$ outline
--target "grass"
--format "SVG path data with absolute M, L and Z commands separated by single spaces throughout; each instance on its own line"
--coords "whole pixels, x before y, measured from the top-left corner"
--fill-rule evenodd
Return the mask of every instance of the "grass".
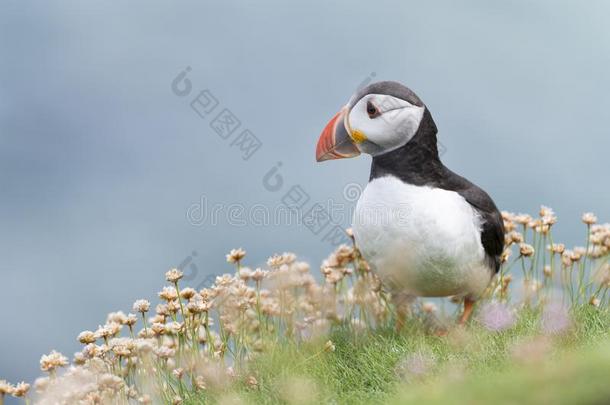
M 413 322 L 399 335 L 389 328 L 371 333 L 356 333 L 348 327 L 340 327 L 330 337 L 336 348 L 334 352 L 320 350 L 321 344 L 297 345 L 289 344 L 278 346 L 251 364 L 248 372 L 256 376 L 258 383 L 255 388 L 243 383 L 228 393 L 195 397 L 188 404 L 197 404 L 205 401 L 234 402 L 237 398 L 246 403 L 268 404 L 287 403 L 334 403 L 357 404 L 386 403 L 440 404 L 465 403 L 551 403 L 599 403 L 610 398 L 610 388 L 606 382 L 610 367 L 609 313 L 585 305 L 574 312 L 573 327 L 567 332 L 557 336 L 542 336 L 540 332 L 539 315 L 536 311 L 522 310 L 515 326 L 507 331 L 493 333 L 476 323 L 450 331 L 447 336 L 440 337 L 430 334 L 423 323 Z M 408 359 L 429 360 L 425 368 L 416 363 L 416 370 L 408 370 Z M 309 388 L 300 390 L 293 388 L 301 397 L 292 399 L 290 387 L 299 384 Z M 519 358 L 519 350 L 526 352 L 531 358 Z

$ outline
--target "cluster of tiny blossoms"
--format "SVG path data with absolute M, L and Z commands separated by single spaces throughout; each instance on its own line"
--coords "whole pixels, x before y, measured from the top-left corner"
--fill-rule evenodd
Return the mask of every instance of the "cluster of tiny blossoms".
M 505 247 L 502 257 L 503 264 L 498 278 L 492 286 L 491 294 L 503 300 L 508 300 L 509 285 L 513 277 L 508 272 L 515 267 L 520 268 L 523 284 L 522 293 L 525 304 L 555 300 L 561 300 L 564 304 L 572 306 L 579 304 L 587 303 L 597 306 L 608 304 L 608 290 L 610 286 L 610 224 L 597 224 L 597 217 L 592 213 L 584 213 L 581 218 L 586 228 L 586 238 L 583 245 L 568 249 L 564 244 L 554 241 L 552 231 L 557 221 L 557 217 L 551 208 L 542 206 L 537 217 L 526 214 L 517 214 L 502 212 L 505 229 Z
M 164 275 L 168 284 L 158 292 L 159 303 L 155 306 L 145 299 L 136 300 L 129 315 L 120 311 L 109 314 L 105 323 L 96 329 L 81 332 L 76 339 L 83 345 L 70 364 L 65 356 L 55 351 L 41 358 L 41 370 L 49 375 L 35 380 L 36 404 L 75 404 L 180 403 L 195 395 L 199 399 L 239 381 L 255 390 L 258 384 L 257 377 L 247 370 L 249 361 L 284 341 L 305 342 L 318 346 L 321 354 L 334 351 L 334 344 L 325 338 L 332 327 L 340 323 L 362 329 L 390 321 L 390 310 L 378 279 L 371 271 L 354 246 L 342 245 L 325 260 L 321 268 L 323 283 L 318 282 L 305 262 L 298 261 L 293 253 L 285 253 L 270 257 L 265 268 L 252 269 L 241 264 L 247 253 L 242 249 L 234 249 L 227 256 L 227 262 L 235 266 L 235 273 L 217 277 L 213 286 L 199 290 L 180 285 L 184 274 L 179 269 L 171 269 Z M 0 385 L 0 392 L 17 395 L 14 387 Z
M 243 264 L 247 252 L 235 248 L 225 257 L 236 271 L 216 278 L 212 286 L 199 290 L 180 285 L 184 274 L 176 268 L 165 273 L 167 284 L 158 293 L 159 302 L 154 308 L 148 300 L 140 299 L 134 302 L 131 313 L 115 312 L 108 315 L 105 323 L 94 330 L 81 332 L 77 338 L 83 346 L 70 363 L 66 357 L 55 351 L 41 357 L 40 367 L 47 375 L 34 383 L 36 404 L 122 404 L 181 403 L 195 396 L 200 401 L 239 382 L 252 389 L 258 389 L 258 378 L 248 367 L 249 361 L 285 342 L 308 342 L 319 348 L 319 355 L 334 351 L 334 343 L 325 338 L 334 326 L 350 327 L 355 332 L 393 325 L 396 318 L 390 294 L 353 245 L 341 245 L 321 265 L 321 283 L 311 273 L 309 265 L 290 253 L 274 255 L 268 259 L 265 268 L 252 269 Z M 554 333 L 565 329 L 570 320 L 562 309 L 566 305 L 590 304 L 599 307 L 608 305 L 610 281 L 610 224 L 598 225 L 596 216 L 588 212 L 581 217 L 588 233 L 584 246 L 569 249 L 553 240 L 552 231 L 557 219 L 552 209 L 543 206 L 536 218 L 526 214 L 502 213 L 506 232 L 501 271 L 489 287 L 478 315 L 479 322 L 489 330 L 498 331 L 513 327 L 518 306 L 543 305 L 543 327 Z M 23 383 L 14 386 L 0 380 L 0 405 L 6 394 L 27 399 L 29 384 Z M 416 303 L 413 314 L 427 321 L 438 321 L 436 305 L 432 302 Z M 508 272 L 514 267 L 520 268 L 522 287 L 514 293 L 509 290 L 513 276 Z
M 25 398 L 30 388 L 30 384 L 23 382 L 13 385 L 4 380 L 0 380 L 0 404 L 2 404 L 4 400 L 5 395 L 11 395 L 17 398 Z

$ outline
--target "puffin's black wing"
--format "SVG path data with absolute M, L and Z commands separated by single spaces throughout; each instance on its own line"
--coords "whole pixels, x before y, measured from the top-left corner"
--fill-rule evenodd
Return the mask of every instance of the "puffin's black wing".
M 457 190 L 457 192 L 465 198 L 468 203 L 472 205 L 481 217 L 482 222 L 481 237 L 481 241 L 491 266 L 497 274 L 501 264 L 501 257 L 504 247 L 504 229 L 502 217 L 495 205 L 493 201 L 485 191 L 474 185 L 464 190 Z

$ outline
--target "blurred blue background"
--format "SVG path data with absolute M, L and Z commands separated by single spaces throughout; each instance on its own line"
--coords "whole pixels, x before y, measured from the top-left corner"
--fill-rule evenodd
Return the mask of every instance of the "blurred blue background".
M 351 183 L 367 184 L 370 157 L 316 165 L 314 151 L 319 131 L 358 86 L 371 80 L 399 80 L 415 90 L 428 106 L 437 123 L 447 165 L 486 189 L 502 209 L 536 213 L 540 204 L 548 204 L 558 212 L 557 239 L 581 245 L 585 231 L 579 219 L 582 211 L 595 211 L 602 221 L 609 221 L 610 191 L 608 187 L 610 31 L 607 21 L 610 5 L 606 2 L 524 1 L 472 1 L 466 5 L 451 1 L 305 2 L 156 2 L 4 1 L 0 6 L 0 282 L 3 305 L 0 339 L 0 378 L 33 380 L 38 374 L 39 356 L 55 348 L 70 356 L 80 347 L 75 338 L 82 329 L 95 329 L 109 311 L 129 311 L 135 298 L 155 299 L 167 268 L 186 264 L 193 285 L 205 281 L 207 275 L 231 270 L 223 254 L 240 245 L 248 251 L 246 262 L 254 268 L 275 252 L 293 251 L 316 266 L 333 249 L 322 232 L 316 235 L 299 223 L 258 226 L 246 218 L 228 220 L 230 204 L 274 209 L 294 184 L 310 197 L 305 207 L 331 199 L 350 208 L 355 204 L 344 188 Z M 242 124 L 230 138 L 224 141 L 209 125 L 222 108 L 228 108 Z M 208 207 L 223 203 L 225 208 L 216 223 L 187 216 L 203 197 Z M 202 119 L 189 104 L 205 88 L 219 101 L 216 109 Z M 235 139 L 247 127 L 263 145 L 246 161 Z M 182 98 L 173 93 L 171 83 L 188 66 L 192 92 Z M 263 186 L 263 178 L 278 161 L 284 183 L 278 192 Z M 334 221 L 345 227 L 350 223 L 345 216 Z

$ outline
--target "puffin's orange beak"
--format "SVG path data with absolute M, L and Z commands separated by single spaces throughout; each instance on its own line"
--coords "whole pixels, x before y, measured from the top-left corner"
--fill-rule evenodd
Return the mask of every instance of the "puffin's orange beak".
M 327 160 L 354 157 L 359 155 L 360 151 L 353 142 L 347 130 L 344 122 L 347 112 L 347 107 L 344 107 L 341 111 L 336 114 L 328 123 L 322 132 L 318 141 L 316 149 L 316 160 L 319 162 Z

